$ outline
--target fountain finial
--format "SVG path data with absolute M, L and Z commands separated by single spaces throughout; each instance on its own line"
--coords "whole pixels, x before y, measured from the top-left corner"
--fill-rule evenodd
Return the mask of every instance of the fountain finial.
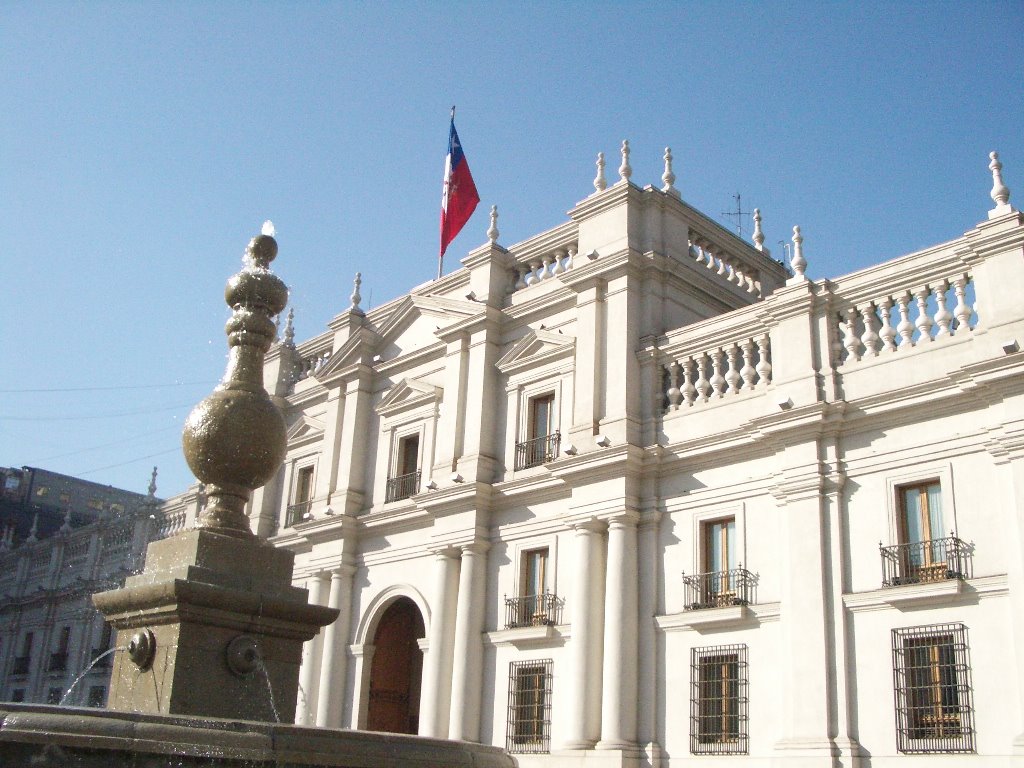
M 287 286 L 268 269 L 277 254 L 278 244 L 272 235 L 264 233 L 252 239 L 247 247 L 242 270 L 228 280 L 224 297 L 233 314 L 226 326 L 229 350 L 228 366 L 222 381 L 210 395 L 193 409 L 186 422 L 183 435 L 183 447 L 186 459 L 195 476 L 207 486 L 211 504 L 197 517 L 196 527 L 239 537 L 252 536 L 244 508 L 253 490 L 269 480 L 282 462 L 286 447 L 285 424 L 282 414 L 270 399 L 263 385 L 263 357 L 276 337 L 276 326 L 273 320 L 285 307 L 288 295 Z M 272 225 L 264 224 L 265 231 L 272 231 Z

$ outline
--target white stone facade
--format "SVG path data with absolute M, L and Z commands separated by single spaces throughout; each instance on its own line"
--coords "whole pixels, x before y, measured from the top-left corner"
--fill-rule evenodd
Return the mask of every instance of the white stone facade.
M 295 347 L 288 338 L 267 357 L 267 387 L 285 408 L 289 429 L 288 457 L 278 477 L 253 497 L 253 527 L 296 553 L 296 582 L 309 588 L 311 600 L 341 609 L 338 621 L 306 646 L 296 722 L 346 728 L 367 728 L 377 627 L 389 606 L 406 597 L 422 617 L 422 673 L 409 719 L 421 734 L 510 746 L 522 765 L 711 765 L 732 754 L 756 765 L 886 765 L 911 761 L 919 750 L 942 764 L 1008 765 L 1024 753 L 1024 281 L 1024 218 L 1000 196 L 988 218 L 962 237 L 837 279 L 807 280 L 802 253 L 794 256 L 795 275 L 683 202 L 667 179 L 664 190 L 634 185 L 626 175 L 577 204 L 564 224 L 507 249 L 492 241 L 463 258 L 463 268 L 366 314 L 355 304 L 335 318 L 328 331 Z

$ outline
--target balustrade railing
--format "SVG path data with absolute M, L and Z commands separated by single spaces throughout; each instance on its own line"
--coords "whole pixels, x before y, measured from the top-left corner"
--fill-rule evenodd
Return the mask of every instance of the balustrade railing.
M 528 257 L 516 264 L 516 282 L 513 290 L 520 290 L 535 285 L 569 271 L 573 268 L 578 258 L 577 253 L 577 243 L 573 243 L 552 249 L 541 255 Z
M 944 538 L 887 546 L 879 545 L 883 570 L 883 586 L 888 587 L 941 581 L 951 579 L 967 579 L 971 577 L 972 567 L 970 546 L 954 535 Z
M 385 503 L 405 499 L 417 493 L 420 483 L 421 475 L 421 471 L 417 470 L 416 472 L 404 474 L 387 480 Z
M 870 300 L 852 303 L 836 312 L 831 323 L 831 348 L 833 360 L 837 366 L 845 366 L 856 362 L 927 345 L 948 338 L 970 333 L 976 325 L 977 317 L 973 308 L 973 285 L 971 275 L 963 272 L 922 286 L 893 290 Z
M 560 444 L 560 432 L 556 431 L 552 434 L 517 443 L 515 449 L 515 469 L 520 470 L 538 466 L 557 458 Z
M 762 296 L 762 288 L 760 279 L 757 269 L 744 265 L 742 261 L 721 251 L 709 243 L 698 240 L 689 242 L 689 254 L 694 260 L 719 276 L 723 280 L 736 286 L 748 293 L 758 297 Z
M 665 396 L 668 410 L 673 411 L 730 396 L 765 388 L 771 383 L 772 372 L 770 339 L 766 333 L 721 345 L 711 350 L 682 355 L 664 367 Z
M 695 610 L 731 606 L 747 605 L 754 603 L 754 590 L 757 578 L 748 570 L 741 568 L 682 576 L 685 590 L 684 605 L 685 610 Z
M 312 501 L 303 501 L 288 506 L 286 510 L 285 527 L 293 526 L 309 517 L 311 508 Z
M 512 628 L 534 626 L 555 625 L 561 623 L 561 613 L 564 606 L 564 600 L 549 592 L 542 593 L 544 594 L 505 598 L 506 612 L 505 628 Z

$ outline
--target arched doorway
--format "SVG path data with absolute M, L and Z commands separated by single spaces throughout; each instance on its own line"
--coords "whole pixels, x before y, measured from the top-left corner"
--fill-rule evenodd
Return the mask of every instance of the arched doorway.
M 423 655 L 416 641 L 424 636 L 424 624 L 418 608 L 410 599 L 403 597 L 395 601 L 384 613 L 379 622 L 373 640 L 374 650 L 371 668 L 366 729 L 372 731 L 417 734 L 419 725 L 419 706 Z

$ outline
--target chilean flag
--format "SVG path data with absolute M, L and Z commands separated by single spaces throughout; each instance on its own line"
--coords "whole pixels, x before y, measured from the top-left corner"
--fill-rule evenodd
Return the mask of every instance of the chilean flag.
M 440 223 L 440 258 L 471 216 L 480 200 L 473 179 L 454 125 L 454 109 L 453 107 L 444 177 Z

